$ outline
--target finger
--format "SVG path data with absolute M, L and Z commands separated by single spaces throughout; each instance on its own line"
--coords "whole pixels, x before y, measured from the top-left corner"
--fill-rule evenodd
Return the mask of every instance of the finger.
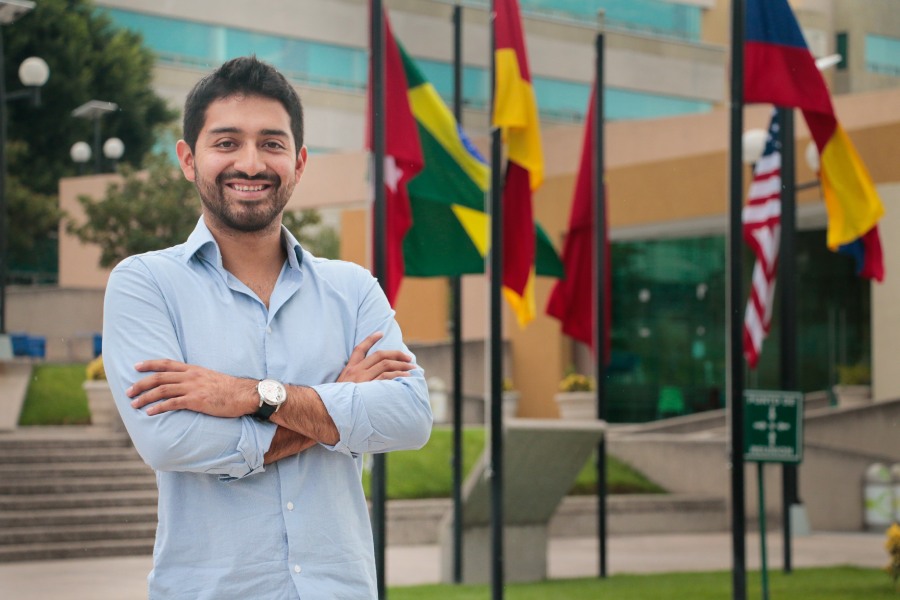
M 406 371 L 389 371 L 379 375 L 376 379 L 379 380 L 390 380 L 401 377 L 409 377 L 410 373 Z
M 161 401 L 151 405 L 146 410 L 146 414 L 149 416 L 154 416 L 168 412 L 179 410 L 183 408 L 183 403 L 180 398 L 174 398 L 162 401 Z
M 407 361 L 393 360 L 387 360 L 379 362 L 375 367 L 375 370 L 383 372 L 394 371 L 409 371 L 415 369 L 416 365 Z
M 375 343 L 383 337 L 383 332 L 375 332 L 367 337 L 355 347 L 350 356 L 347 364 L 352 364 L 357 363 L 363 360 L 374 345 Z
M 380 350 L 368 355 L 362 365 L 362 366 L 367 369 L 372 367 L 383 361 L 400 361 L 411 364 L 412 356 L 406 354 L 399 350 Z
M 163 385 L 178 383 L 182 381 L 183 375 L 177 372 L 167 372 L 156 372 L 141 379 L 136 382 L 126 390 L 126 394 L 130 397 L 134 397 L 153 389 Z
M 188 391 L 183 386 L 171 384 L 173 385 L 164 385 L 154 388 L 139 395 L 132 400 L 131 406 L 135 408 L 140 408 L 158 401 L 181 397 Z
M 137 371 L 142 372 L 155 371 L 159 372 L 168 371 L 185 371 L 190 367 L 185 363 L 170 359 L 151 359 L 136 363 L 134 367 Z

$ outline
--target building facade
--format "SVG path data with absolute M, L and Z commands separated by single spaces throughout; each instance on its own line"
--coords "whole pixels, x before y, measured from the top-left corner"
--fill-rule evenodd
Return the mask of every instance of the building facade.
M 595 34 L 604 30 L 606 47 L 607 162 L 613 274 L 613 360 L 607 379 L 612 421 L 637 421 L 656 418 L 663 390 L 678 389 L 686 412 L 724 405 L 726 357 L 727 102 L 729 2 L 725 0 L 519 0 L 525 15 L 526 40 L 542 121 L 548 178 L 535 197 L 536 215 L 560 247 L 568 217 L 584 114 L 593 78 Z M 149 2 L 145 0 L 97 0 L 116 24 L 138 30 L 159 56 L 154 82 L 158 92 L 179 107 L 194 81 L 227 58 L 251 52 L 281 68 L 299 88 L 307 113 L 307 144 L 315 154 L 290 206 L 320 208 L 342 227 L 342 257 L 367 264 L 367 160 L 364 147 L 368 30 L 366 0 L 269 0 L 262 11 L 251 3 L 216 0 Z M 874 286 L 855 277 L 850 260 L 824 250 L 825 213 L 816 187 L 799 194 L 797 247 L 800 386 L 807 391 L 836 384 L 840 365 L 870 365 L 878 398 L 900 396 L 880 353 L 894 296 L 891 283 L 900 252 L 890 253 L 900 121 L 892 107 L 900 106 L 900 17 L 892 0 L 797 0 L 792 2 L 814 55 L 841 53 L 844 59 L 828 76 L 841 122 L 852 137 L 880 189 L 888 214 L 882 229 L 889 281 Z M 586 371 L 592 362 L 586 352 L 560 336 L 558 322 L 545 316 L 519 331 L 507 313 L 511 378 L 522 391 L 521 416 L 551 416 L 557 413 L 551 398 L 562 372 L 572 364 Z M 445 99 L 451 95 L 451 2 L 436 0 L 386 0 L 395 34 Z M 489 34 L 486 2 L 464 1 L 464 125 L 483 147 L 488 126 Z M 399 319 L 411 341 L 439 344 L 447 341 L 447 281 L 407 279 L 397 306 Z M 106 275 L 84 267 L 92 250 L 81 248 L 61 231 L 60 286 L 102 287 Z M 483 277 L 466 277 L 464 335 L 469 341 L 486 337 L 486 295 Z M 775 322 L 758 370 L 748 374 L 748 387 L 777 387 L 779 318 Z M 63 181 L 62 203 L 67 204 L 92 178 Z M 747 127 L 765 128 L 769 107 L 747 109 Z M 484 377 L 467 373 L 467 394 L 481 394 Z M 799 157 L 797 182 L 811 182 L 815 176 Z M 804 149 L 809 137 L 798 114 L 797 148 Z M 544 306 L 552 281 L 538 283 L 539 310 Z M 751 262 L 745 259 L 745 290 Z

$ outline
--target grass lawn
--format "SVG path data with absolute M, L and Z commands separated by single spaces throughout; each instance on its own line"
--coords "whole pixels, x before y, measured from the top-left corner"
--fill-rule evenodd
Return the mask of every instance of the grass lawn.
M 452 488 L 452 429 L 447 426 L 436 426 L 433 430 L 429 441 L 422 450 L 394 452 L 387 455 L 387 498 L 427 498 L 450 497 Z M 607 464 L 608 486 L 609 493 L 659 493 L 665 491 L 613 457 L 608 456 Z M 468 472 L 480 455 L 484 446 L 485 433 L 483 427 L 464 427 L 463 436 L 463 458 L 464 472 Z M 590 459 L 580 473 L 573 489 L 573 493 L 593 493 L 596 489 L 596 472 L 593 459 Z M 369 489 L 369 474 L 365 473 L 363 482 L 367 493 Z
M 595 578 L 567 580 L 556 580 L 526 584 L 507 584 L 504 589 L 504 597 L 510 600 L 541 600 L 563 598 L 567 600 L 594 600 L 601 598 L 620 600 L 654 600 L 665 599 L 720 600 L 732 597 L 731 572 L 701 572 L 637 575 L 614 575 L 603 580 Z M 774 600 L 864 600 L 896 599 L 898 594 L 889 576 L 881 570 L 850 567 L 799 569 L 787 575 L 780 571 L 769 570 L 769 597 Z M 430 585 L 390 588 L 390 600 L 480 600 L 491 597 L 489 585 Z M 762 598 L 760 572 L 749 572 L 747 578 L 747 599 Z
M 69 364 L 65 365 L 48 364 L 34 366 L 32 377 L 20 417 L 20 425 L 50 425 L 89 424 L 90 418 L 86 395 L 81 386 L 85 378 L 85 364 Z

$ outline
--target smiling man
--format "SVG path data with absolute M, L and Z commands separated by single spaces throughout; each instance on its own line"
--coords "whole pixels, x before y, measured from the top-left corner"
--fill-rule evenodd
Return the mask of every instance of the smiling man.
M 150 599 L 208 599 L 376 598 L 373 540 L 361 483 L 362 454 L 421 447 L 428 439 L 432 421 L 423 374 L 402 339 L 394 314 L 376 280 L 358 265 L 313 257 L 281 224 L 282 213 L 307 164 L 300 98 L 280 73 L 253 57 L 233 59 L 200 81 L 185 100 L 184 138 L 175 146 L 182 171 L 196 186 L 202 202 L 202 217 L 185 244 L 125 259 L 111 273 L 105 298 L 103 352 L 107 373 L 120 413 L 138 452 L 158 473 L 159 517 L 153 569 L 148 579 Z

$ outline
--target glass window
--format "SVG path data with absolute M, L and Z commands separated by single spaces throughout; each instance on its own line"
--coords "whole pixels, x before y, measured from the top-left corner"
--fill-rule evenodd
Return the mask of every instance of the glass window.
M 661 406 L 676 396 L 682 400 L 684 413 L 723 407 L 726 389 L 726 300 L 726 250 L 724 236 L 665 240 L 627 241 L 612 243 L 612 350 L 607 389 L 610 422 L 641 422 L 660 418 Z M 805 392 L 829 389 L 837 380 L 837 366 L 870 362 L 870 284 L 855 275 L 852 260 L 826 249 L 824 230 L 797 233 L 797 371 L 800 388 Z M 764 344 L 758 369 L 746 373 L 746 388 L 780 389 L 780 302 L 776 300 L 770 334 Z M 753 258 L 748 250 L 744 256 L 744 295 L 748 292 Z
M 866 69 L 871 72 L 895 76 L 900 76 L 900 39 L 891 37 L 875 35 L 866 35 L 865 42 L 865 59 Z
M 690 41 L 700 41 L 702 10 L 699 6 L 684 4 L 663 0 L 520 0 L 519 4 L 524 13 L 548 14 L 583 21 L 595 22 L 599 11 L 603 11 L 605 25 L 610 28 L 637 32 L 662 37 L 669 37 Z M 470 4 L 487 8 L 488 0 L 473 0 Z
M 118 24 L 141 33 L 147 45 L 155 51 L 162 63 L 188 65 L 206 69 L 237 56 L 253 54 L 274 65 L 293 81 L 337 89 L 364 90 L 367 84 L 368 70 L 368 53 L 363 49 L 262 34 L 246 30 L 160 17 L 115 9 L 108 9 L 109 16 Z M 606 88 L 606 115 L 608 120 L 647 118 L 708 111 L 712 106 L 710 102 Z M 535 76 L 533 82 L 538 108 L 543 118 L 561 121 L 579 122 L 584 119 L 590 92 L 589 84 Z M 463 70 L 464 104 L 470 108 L 487 110 L 490 98 L 490 75 L 487 69 L 467 66 Z M 422 59 L 416 59 L 424 75 L 448 104 L 452 100 L 453 84 L 452 67 L 449 63 Z
M 115 23 L 141 33 L 147 45 L 157 53 L 160 63 L 183 64 L 207 68 L 234 57 L 253 54 L 275 66 L 293 80 L 340 89 L 365 89 L 367 81 L 367 53 L 361 49 L 264 34 L 240 29 L 167 18 L 114 9 L 105 10 Z
M 848 32 L 840 32 L 836 34 L 836 52 L 841 56 L 841 60 L 836 66 L 836 70 L 846 70 L 848 63 Z
M 617 89 L 607 87 L 605 94 L 605 108 L 607 120 L 639 119 L 697 113 L 709 111 L 713 105 L 709 102 Z M 591 88 L 589 84 L 538 77 L 534 77 L 533 82 L 538 109 L 543 118 L 561 121 L 581 122 L 585 117 Z M 475 67 L 464 67 L 463 78 L 464 104 L 470 108 L 487 110 L 490 96 L 488 70 Z M 452 101 L 453 85 L 452 68 L 450 64 L 429 60 L 416 59 L 417 64 L 427 78 L 448 104 Z

